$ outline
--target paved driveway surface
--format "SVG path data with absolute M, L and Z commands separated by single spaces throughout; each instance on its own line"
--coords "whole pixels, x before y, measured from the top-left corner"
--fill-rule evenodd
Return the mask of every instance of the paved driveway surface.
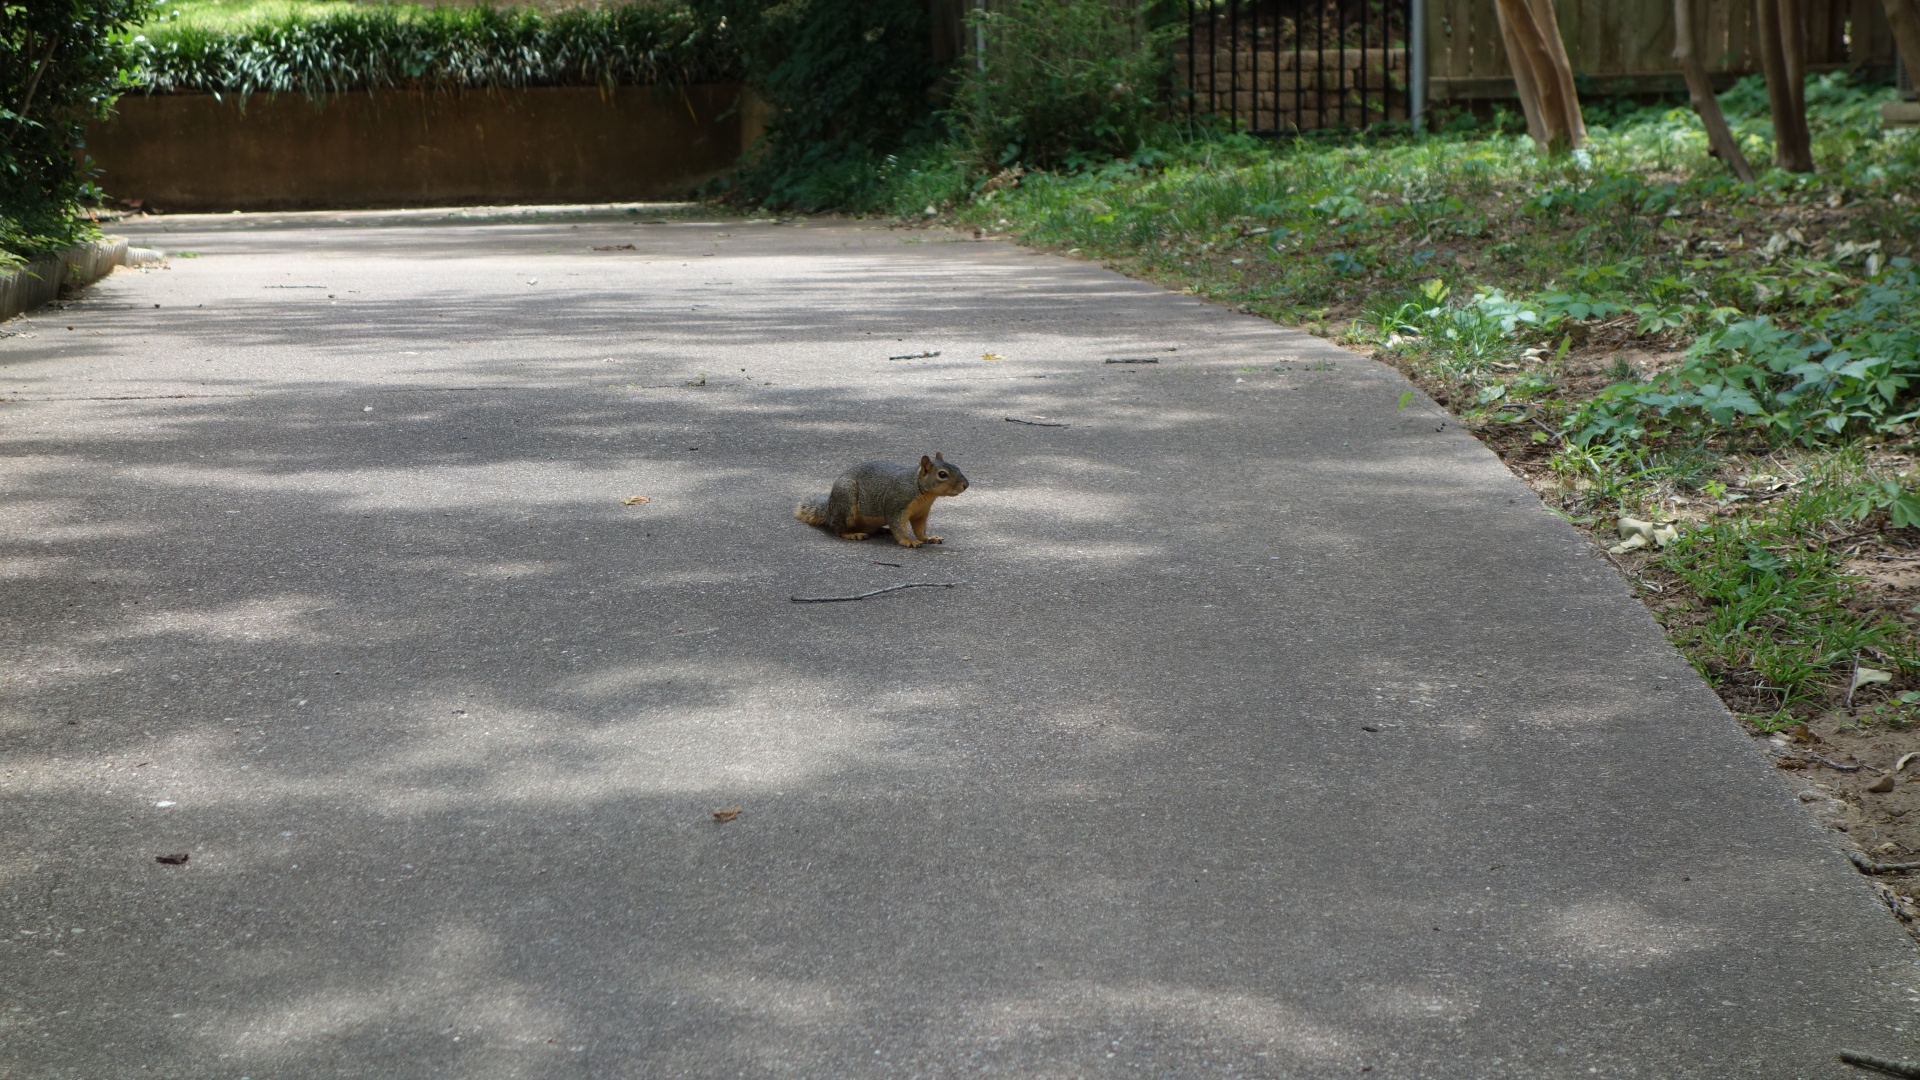
M 850 224 L 650 223 L 622 214 L 494 220 L 421 214 L 160 219 L 127 231 L 192 259 L 114 277 L 0 342 L 0 827 L 0 1077 L 1841 1077 L 1840 1046 L 1916 1057 L 1914 949 L 1605 564 L 1474 441 L 1387 369 L 1297 334 L 1076 263 L 1003 245 Z M 794 522 L 790 507 L 853 461 L 941 450 L 968 471 L 973 490 L 934 509 L 941 547 L 842 542 Z M 788 601 L 912 581 L 962 581 L 839 605 Z

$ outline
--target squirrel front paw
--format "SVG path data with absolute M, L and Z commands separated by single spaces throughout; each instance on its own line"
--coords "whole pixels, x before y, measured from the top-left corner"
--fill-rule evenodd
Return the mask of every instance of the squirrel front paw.
M 939 544 L 943 542 L 943 538 L 936 535 L 929 535 L 922 538 L 922 543 L 933 544 Z
M 914 538 L 911 533 L 903 530 L 896 538 L 898 542 L 901 546 L 912 547 L 919 547 L 924 542 Z

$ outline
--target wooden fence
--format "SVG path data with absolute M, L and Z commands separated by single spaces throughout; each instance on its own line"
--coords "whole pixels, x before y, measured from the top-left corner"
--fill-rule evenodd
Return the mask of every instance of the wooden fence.
M 1556 0 L 1556 13 L 1571 63 L 1583 93 L 1680 93 L 1684 88 L 1671 56 L 1673 45 L 1673 0 Z M 1515 97 L 1513 84 L 1492 0 L 1428 0 L 1429 98 L 1434 101 Z M 1886 70 L 1894 63 L 1894 45 L 1881 0 L 1804 0 L 1808 19 L 1809 71 L 1851 67 Z M 1704 33 L 1695 44 L 1708 68 L 1722 83 L 1758 70 L 1752 0 L 1710 0 L 1704 6 Z
M 1257 14 L 1224 21 L 1218 13 L 1298 4 L 1300 0 L 1191 0 L 1193 42 L 1179 47 L 1180 76 L 1198 110 L 1218 113 L 1255 130 L 1342 126 L 1405 117 L 1404 35 L 1345 49 L 1330 64 L 1317 49 L 1309 55 L 1317 62 L 1263 60 L 1262 20 Z M 1673 0 L 1554 0 L 1560 28 L 1581 94 L 1684 94 L 1685 86 L 1673 61 Z M 1428 100 L 1436 104 L 1516 97 L 1493 0 L 1427 0 Z M 1809 43 L 1808 70 L 1816 72 L 1847 68 L 1891 72 L 1896 52 L 1881 0 L 1804 0 Z M 1720 87 L 1758 70 L 1753 0 L 1705 0 L 1697 48 L 1712 78 Z M 1327 11 L 1366 5 L 1384 15 L 1406 0 L 1317 0 Z M 972 0 L 933 0 L 953 6 L 955 15 Z

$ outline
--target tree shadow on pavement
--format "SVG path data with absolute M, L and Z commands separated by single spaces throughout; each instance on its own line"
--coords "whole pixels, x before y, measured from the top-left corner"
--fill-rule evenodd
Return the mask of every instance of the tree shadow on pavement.
M 791 373 L 646 387 L 578 375 L 590 352 L 565 327 L 603 317 L 612 293 L 510 303 L 488 318 L 549 342 L 524 373 L 532 387 L 343 395 L 324 374 L 248 398 L 35 404 L 5 436 L 1 630 L 19 662 L 0 687 L 7 835 L 0 903 L 17 932 L 0 955 L 0 1061 L 33 1075 L 151 1065 L 156 1075 L 1198 1075 L 1549 1075 L 1565 1061 L 1630 1075 L 1735 1075 L 1759 1049 L 1798 1039 L 1808 1063 L 1858 1008 L 1826 984 L 1817 941 L 1783 941 L 1768 928 L 1826 887 L 1818 841 L 1744 760 L 1732 726 L 1610 575 L 1467 439 L 1399 406 L 1393 377 L 1363 364 L 1295 375 L 1203 365 L 1124 373 L 1062 363 L 921 365 L 912 376 L 804 381 L 806 331 Z M 976 486 L 933 512 L 941 547 L 842 542 L 792 520 L 791 503 L 873 448 L 946 449 Z M 209 350 L 424 335 L 459 312 L 428 300 L 390 305 L 358 324 L 240 309 L 201 328 Z M 811 302 L 799 286 L 729 331 L 648 344 L 665 372 L 774 332 Z M 963 334 L 926 285 L 889 294 L 931 333 Z M 1005 306 L 1008 318 L 1086 299 L 1066 276 Z M 913 580 L 962 582 L 839 605 L 789 601 Z M 1804 967 L 1814 988 L 1748 976 L 1762 948 Z M 1703 991 L 1741 995 L 1706 1048 L 1697 1033 Z M 1060 430 L 1005 423 L 1014 407 L 1072 420 Z M 1878 934 L 1865 904 L 1824 918 Z M 1114 340 L 1154 327 L 1146 312 L 1105 326 Z M 482 381 L 516 371 L 485 359 L 465 366 Z

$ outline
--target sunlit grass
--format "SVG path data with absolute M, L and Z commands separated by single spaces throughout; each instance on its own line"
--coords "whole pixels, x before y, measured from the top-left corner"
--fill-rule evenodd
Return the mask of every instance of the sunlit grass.
M 133 32 L 141 33 L 160 26 L 176 26 L 218 31 L 267 22 L 279 22 L 294 18 L 310 18 L 357 9 L 366 6 L 346 0 L 179 0 L 171 3 L 163 2 L 154 4 L 148 18 Z
M 213 30 L 228 30 L 262 23 L 279 22 L 292 18 L 313 18 L 341 12 L 387 5 L 346 0 L 177 0 L 170 2 L 161 1 L 152 5 L 152 11 L 136 34 L 147 27 L 169 23 Z M 499 0 L 490 6 L 505 8 L 533 8 L 548 10 L 597 6 L 600 0 Z M 474 6 L 470 3 L 448 4 L 393 4 L 405 8 L 423 8 L 441 6 Z

